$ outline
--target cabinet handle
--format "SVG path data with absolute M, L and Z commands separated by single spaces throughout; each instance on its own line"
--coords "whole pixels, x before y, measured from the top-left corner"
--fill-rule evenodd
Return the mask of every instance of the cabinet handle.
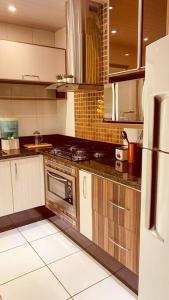
M 86 176 L 84 176 L 83 179 L 83 194 L 85 200 L 86 198 Z
M 109 238 L 109 241 L 116 246 L 123 250 L 127 252 L 129 251 L 129 249 L 124 247 L 113 240 L 114 239 Z
M 17 179 L 18 172 L 17 167 L 17 163 L 15 163 L 15 176 Z
M 129 209 L 122 206 L 118 205 L 111 201 L 108 201 L 112 204 L 111 205 L 122 210 L 131 211 Z
M 40 76 L 38 75 L 30 75 L 26 74 L 28 75 L 22 75 L 22 80 L 26 79 L 25 78 L 25 77 L 29 77 L 38 78 L 36 79 L 40 80 Z

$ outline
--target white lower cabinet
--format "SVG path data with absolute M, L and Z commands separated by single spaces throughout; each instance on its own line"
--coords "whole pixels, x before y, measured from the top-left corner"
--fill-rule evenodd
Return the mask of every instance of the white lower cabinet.
M 12 160 L 11 163 L 12 185 L 13 187 L 14 211 L 14 212 L 18 212 L 24 210 L 44 205 L 44 183 L 42 157 L 30 157 L 32 158 L 27 158 Z
M 85 171 L 81 171 L 80 169 L 79 173 L 79 177 L 80 197 L 80 233 L 87 237 L 88 239 L 92 240 L 92 174 Z
M 36 207 L 41 206 L 45 204 L 44 187 L 44 179 L 43 160 L 43 156 L 36 156 L 34 157 L 27 157 L 23 158 L 13 159 L 9 161 L 4 161 L 0 162 L 0 216 L 4 216 L 13 213 Z
M 12 190 L 11 175 L 11 171 L 10 162 L 8 161 L 3 161 L 1 162 L 0 163 L 0 217 L 3 216 L 13 213 L 13 203 Z

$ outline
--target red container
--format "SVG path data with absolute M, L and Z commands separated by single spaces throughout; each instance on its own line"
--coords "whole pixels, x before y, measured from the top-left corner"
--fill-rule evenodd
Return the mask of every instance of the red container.
M 128 146 L 128 162 L 131 163 L 135 163 L 136 161 L 137 146 L 137 144 L 135 143 L 129 143 Z

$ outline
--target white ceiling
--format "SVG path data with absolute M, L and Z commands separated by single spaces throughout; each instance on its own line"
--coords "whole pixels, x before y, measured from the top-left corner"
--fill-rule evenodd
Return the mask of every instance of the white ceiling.
M 0 21 L 15 24 L 39 28 L 52 31 L 56 31 L 59 28 L 63 27 L 65 24 L 65 4 L 66 0 L 0 0 Z M 15 13 L 8 12 L 8 5 L 14 5 L 17 9 Z

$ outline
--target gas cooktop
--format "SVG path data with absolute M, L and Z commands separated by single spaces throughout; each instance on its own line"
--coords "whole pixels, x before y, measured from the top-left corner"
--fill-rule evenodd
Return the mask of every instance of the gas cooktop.
M 57 156 L 73 161 L 84 161 L 92 159 L 96 159 L 104 157 L 106 154 L 106 152 L 104 151 L 97 151 L 81 146 L 77 145 L 69 146 L 71 145 L 67 145 L 65 146 L 60 146 L 56 147 L 53 149 L 48 151 L 48 153 L 52 155 Z

